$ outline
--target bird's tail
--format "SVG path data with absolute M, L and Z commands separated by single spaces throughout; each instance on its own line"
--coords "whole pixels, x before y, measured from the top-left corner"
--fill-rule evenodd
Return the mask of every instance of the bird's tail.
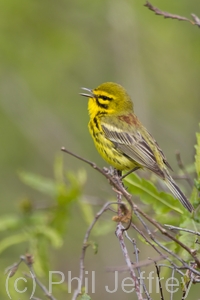
M 194 209 L 192 205 L 185 196 L 179 188 L 171 177 L 172 176 L 170 176 L 165 179 L 166 184 L 171 192 L 174 196 L 174 197 L 178 199 L 185 208 L 190 212 L 192 212 Z

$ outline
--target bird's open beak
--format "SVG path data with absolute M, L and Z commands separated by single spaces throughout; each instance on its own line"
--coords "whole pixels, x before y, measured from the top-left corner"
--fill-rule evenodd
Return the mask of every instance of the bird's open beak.
M 94 98 L 94 95 L 91 89 L 86 88 L 82 87 L 81 89 L 90 93 L 80 93 L 80 95 L 91 98 Z

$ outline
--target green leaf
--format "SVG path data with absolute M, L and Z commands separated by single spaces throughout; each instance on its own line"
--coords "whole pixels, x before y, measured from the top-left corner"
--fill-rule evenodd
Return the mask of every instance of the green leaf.
M 79 188 L 85 184 L 87 177 L 86 171 L 83 169 L 79 169 L 77 173 L 70 172 L 68 171 L 66 175 L 66 177 L 69 181 L 72 186 Z
M 87 294 L 84 293 L 81 297 L 80 300 L 91 300 L 91 297 Z
M 199 191 L 200 191 L 200 179 L 199 181 L 195 179 L 194 181 L 196 189 Z
M 14 215 L 8 215 L 6 216 L 2 216 L 0 219 L 0 231 L 10 230 L 19 228 L 22 223 L 20 218 Z
M 81 193 L 81 184 L 86 181 L 85 180 L 86 176 L 85 175 L 85 171 L 80 171 L 76 174 L 75 174 L 71 172 L 66 175 L 69 182 L 68 184 L 65 183 L 66 179 L 63 180 L 63 182 L 59 181 L 56 186 L 57 192 L 57 205 L 53 213 L 52 219 L 51 223 L 52 227 L 56 228 L 61 234 L 65 232 L 66 230 L 66 222 L 68 219 L 70 212 L 70 204 L 75 201 L 77 201 Z M 61 174 L 59 175 L 55 175 L 61 179 Z
M 179 202 L 173 198 L 173 196 L 167 193 L 158 191 L 156 187 L 149 181 L 139 177 L 134 173 L 132 173 L 132 174 L 125 178 L 127 185 L 128 183 L 129 192 L 135 195 L 138 195 L 143 203 L 152 205 L 153 210 L 157 213 L 162 214 L 169 212 L 173 210 L 183 215 L 183 211 L 181 206 Z
M 39 277 L 43 277 L 48 273 L 44 273 L 46 272 L 46 265 L 50 264 L 49 263 L 49 259 L 48 250 L 47 252 L 47 256 L 43 258 L 43 255 L 41 255 L 40 248 L 41 242 L 39 238 L 37 237 L 31 237 L 30 241 L 29 248 L 31 252 L 35 258 L 34 263 L 34 268 L 36 273 Z M 49 248 L 49 244 L 47 242 L 46 244 L 46 248 Z M 46 239 L 42 239 L 46 242 L 48 241 Z
M 19 217 L 14 215 L 10 215 L 2 216 L 0 219 L 0 231 L 9 231 L 10 234 L 11 230 L 17 230 L 26 228 L 27 229 L 31 227 L 38 226 L 39 228 L 40 224 L 42 227 L 43 225 L 46 221 L 44 218 L 44 214 L 41 212 L 35 212 L 35 213 L 28 216 L 21 216 Z
M 53 247 L 58 248 L 62 246 L 63 242 L 62 238 L 61 237 L 58 232 L 54 229 L 48 226 L 35 226 L 33 229 L 33 233 L 36 235 L 40 235 L 47 239 L 50 242 Z
M 94 250 L 94 254 L 97 254 L 98 252 L 98 244 L 96 242 L 92 242 L 92 249 Z
M 194 206 L 195 208 L 198 207 L 200 200 L 199 196 L 199 192 L 197 188 L 195 187 L 193 187 L 192 192 L 190 197 L 190 201 Z M 197 213 L 196 215 L 195 213 L 195 218 L 198 217 Z
M 20 171 L 22 172 L 19 172 L 19 176 L 22 181 L 23 182 L 27 185 L 34 189 L 35 189 L 43 193 L 52 197 L 55 197 L 57 194 L 56 185 L 53 180 L 49 179 L 46 178 L 32 173 L 24 172 Z
M 84 200 L 80 199 L 79 204 L 83 214 L 84 219 L 86 223 L 86 224 L 90 225 L 94 218 L 95 217 L 93 211 L 92 206 L 89 204 L 82 201 Z
M 49 250 L 49 244 L 47 240 L 41 236 L 37 241 L 37 263 L 38 263 L 37 267 L 41 267 L 40 268 L 43 272 L 47 274 L 49 270 L 50 265 L 49 262 L 49 254 L 48 256 Z
M 1 240 L 0 247 L 0 253 L 1 253 L 11 246 L 24 242 L 29 240 L 31 238 L 27 235 L 29 234 L 23 233 L 18 234 L 12 235 L 8 237 Z

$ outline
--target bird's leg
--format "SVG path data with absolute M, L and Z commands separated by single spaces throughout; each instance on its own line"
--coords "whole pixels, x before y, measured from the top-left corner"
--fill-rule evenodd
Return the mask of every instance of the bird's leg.
M 122 175 L 122 171 L 120 170 L 116 170 L 116 172 L 119 177 L 120 179 Z
M 139 169 L 141 167 L 136 167 L 132 169 L 122 176 L 121 175 L 121 180 L 125 178 L 125 177 Z
M 124 189 L 124 186 L 122 180 L 122 171 L 120 170 L 114 169 L 114 175 L 116 179 L 118 184 L 122 186 Z
M 121 203 L 121 201 L 122 195 L 118 193 L 117 195 L 118 203 L 121 205 L 118 205 L 118 215 L 120 222 L 124 222 L 127 223 L 128 221 L 128 226 L 125 226 L 127 227 L 122 230 L 125 231 L 129 229 L 132 221 L 132 214 L 133 210 L 131 206 L 130 210 L 127 208 L 125 204 Z M 116 173 L 117 180 L 119 185 L 125 190 L 127 190 L 126 189 L 122 181 L 122 171 L 120 170 L 116 170 L 115 168 L 114 174 Z M 133 171 L 132 169 L 131 172 Z
M 122 204 L 122 193 L 117 188 L 113 187 L 113 189 L 117 194 L 118 209 L 118 213 L 117 216 L 114 217 L 116 222 L 128 223 L 128 226 L 122 230 L 124 231 L 128 230 L 131 224 L 132 220 L 132 213 L 133 211 L 132 206 L 130 210 L 129 210 L 123 202 Z M 119 188 L 124 190 L 125 192 L 126 190 L 122 181 L 122 171 L 118 170 L 114 168 L 109 168 L 111 169 L 104 168 L 104 171 L 112 177 L 115 181 Z M 127 191 L 126 193 L 128 194 Z

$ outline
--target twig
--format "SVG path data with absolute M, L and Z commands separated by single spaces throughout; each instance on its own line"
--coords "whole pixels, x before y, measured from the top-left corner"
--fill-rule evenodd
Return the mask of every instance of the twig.
M 95 224 L 102 214 L 108 209 L 110 205 L 117 204 L 119 203 L 117 202 L 107 202 L 102 208 L 96 215 L 94 219 L 91 224 L 87 230 L 83 241 L 83 245 L 80 260 L 80 268 L 79 272 L 80 286 L 75 290 L 73 295 L 72 300 L 76 300 L 77 298 L 81 293 L 81 291 L 83 283 L 83 279 L 84 273 L 83 275 L 84 267 L 84 262 L 87 246 L 88 248 L 88 241 L 91 231 L 93 228 Z
M 134 212 L 137 216 L 139 218 L 138 212 L 144 217 L 159 230 L 162 234 L 166 236 L 172 240 L 182 248 L 188 252 L 193 258 L 199 267 L 200 267 L 200 262 L 197 256 L 197 252 L 192 249 L 191 249 L 180 241 L 170 234 L 157 222 L 151 218 L 145 213 L 137 207 L 138 208 L 134 209 Z M 148 228 L 146 228 L 147 231 L 151 238 L 153 239 L 152 233 L 150 232 Z M 143 221 L 143 225 L 145 226 L 146 225 Z M 143 220 L 141 219 L 140 219 L 141 221 Z
M 185 274 L 180 270 L 181 268 L 182 267 L 177 268 L 179 267 L 175 268 L 174 267 L 174 266 L 163 264 L 159 264 L 159 267 L 166 267 L 173 270 L 177 271 L 183 278 Z
M 143 219 L 138 215 L 138 216 L 141 220 L 141 221 L 148 233 L 151 239 L 160 247 L 168 253 L 175 257 L 175 258 L 181 262 L 184 267 L 189 273 L 190 270 L 190 277 L 194 278 L 194 273 L 195 274 L 199 276 L 200 274 L 198 271 L 196 272 L 195 268 L 194 268 L 190 266 L 186 263 L 176 254 L 172 251 L 170 250 L 155 239 L 150 230 L 147 226 Z M 174 270 L 178 271 L 179 268 L 167 257 L 165 258 L 170 262 L 173 267 L 172 270 Z M 164 300 L 162 293 L 160 298 Z M 193 278 L 192 282 L 196 282 L 195 281 Z M 181 274 L 184 276 L 184 275 L 182 272 Z M 161 286 L 160 288 L 160 293 L 161 291 Z M 145 235 L 140 234 L 143 236 Z M 156 251 L 158 251 L 157 248 Z M 155 250 L 155 247 L 154 248 Z
M 150 230 L 147 225 L 138 213 L 139 212 L 135 212 L 136 215 L 143 225 L 149 236 L 155 243 L 156 244 L 165 251 L 169 254 L 173 256 L 182 263 L 184 264 L 185 262 L 176 254 L 172 251 L 167 248 L 163 245 L 156 239 L 155 238 L 151 231 Z
M 154 261 L 155 266 L 158 278 L 159 286 L 160 293 L 161 299 L 162 300 L 164 300 L 163 289 L 162 288 L 160 276 L 160 266 L 159 268 L 156 262 L 157 261 Z
M 152 243 L 145 235 L 141 230 L 139 230 L 132 222 L 131 226 L 144 238 L 145 242 L 147 242 L 159 255 L 163 257 L 163 259 L 166 259 L 171 265 L 172 266 L 168 265 L 165 265 L 169 267 L 169 268 L 173 268 L 179 273 L 183 276 L 185 275 L 180 271 L 180 267 L 179 267 L 166 255 L 162 253 L 156 245 L 157 244 Z M 170 253 L 173 257 L 173 253 L 170 252 Z
M 118 204 L 119 204 L 118 207 L 118 217 L 121 218 L 122 216 L 121 204 L 122 202 L 122 196 L 121 192 L 116 191 Z M 118 182 L 118 184 L 123 184 L 120 182 Z M 118 176 L 117 179 L 119 178 Z
M 175 269 L 172 269 L 172 274 L 171 278 L 174 279 L 174 277 Z M 174 295 L 173 291 L 171 291 L 170 298 L 170 300 L 173 300 L 173 293 Z M 173 280 L 172 281 L 173 283 Z
M 144 217 L 152 224 L 164 235 L 165 235 L 174 241 L 178 244 L 190 254 L 195 260 L 195 261 L 199 267 L 200 266 L 200 262 L 196 256 L 196 254 L 188 247 L 171 235 L 157 222 L 151 218 L 145 213 L 136 205 L 131 201 L 131 195 L 127 192 L 123 186 L 118 184 L 118 183 L 111 175 L 100 168 L 94 163 L 77 155 L 62 147 L 61 150 L 79 159 L 80 160 L 85 162 L 94 168 L 108 179 L 111 184 L 115 187 L 117 191 L 121 192 L 121 193 L 129 203 L 131 206 L 135 214 L 138 216 L 138 212 L 139 213 Z
M 192 17 L 195 23 L 195 26 L 196 24 L 199 28 L 200 26 L 200 18 L 194 14 L 191 14 Z
M 188 270 L 187 269 L 185 276 L 185 281 L 187 282 L 185 282 L 183 290 L 183 292 L 181 300 L 185 300 L 187 297 L 188 291 L 189 291 L 191 286 L 194 281 L 195 283 L 195 278 L 194 273 L 192 273 Z M 195 264 L 194 267 L 196 267 Z M 186 281 L 187 279 L 189 281 Z
M 141 272 L 139 264 L 139 249 L 137 247 L 135 239 L 131 239 L 129 236 L 127 231 L 125 231 L 125 235 L 128 240 L 133 244 L 135 257 L 136 257 L 136 268 L 138 272 L 140 281 L 141 285 L 142 283 L 143 288 L 148 300 L 151 300 L 151 298 L 148 292 L 145 284 L 141 275 Z M 135 262 L 134 265 L 135 267 Z
M 137 212 L 135 212 L 142 223 L 151 239 L 161 248 L 168 253 L 173 256 L 179 261 L 181 262 L 184 267 L 194 273 L 199 276 L 200 274 L 200 272 L 196 270 L 190 266 L 180 257 L 171 250 L 166 247 L 157 240 L 149 229 L 144 221 L 139 215 Z M 199 266 L 199 260 L 197 257 L 197 252 L 192 249 L 189 248 L 184 244 L 171 235 L 168 234 L 166 230 L 162 228 L 162 226 L 157 223 L 157 222 L 150 218 L 144 213 L 142 211 L 142 213 L 146 218 L 148 220 L 158 228 L 160 232 L 164 235 L 165 235 L 178 244 L 179 244 L 179 246 L 187 251 L 194 259 L 197 265 Z
M 81 157 L 82 156 L 77 155 L 72 152 L 68 150 L 64 147 L 62 147 L 61 150 L 62 151 L 78 159 L 79 160 L 80 160 L 88 164 L 93 168 L 99 170 L 97 171 L 101 173 L 101 174 L 107 177 L 107 179 L 110 179 L 110 176 L 108 175 L 106 176 L 106 172 L 100 168 L 94 163 L 86 159 Z
M 138 300 L 143 300 L 143 297 L 141 292 L 140 285 L 139 281 L 135 273 L 129 256 L 126 246 L 124 242 L 123 236 L 124 228 L 121 224 L 120 222 L 117 226 L 116 231 L 116 236 L 117 236 L 123 253 L 125 260 L 130 272 L 131 278 L 132 278 L 134 283 L 135 289 L 136 295 L 137 293 Z
M 165 259 L 164 257 L 160 256 L 153 259 L 149 258 L 148 258 L 137 263 L 135 263 L 133 264 L 133 268 L 135 269 L 142 267 L 148 266 L 154 263 L 154 261 L 160 261 Z M 114 271 L 123 272 L 127 272 L 129 269 L 128 270 L 127 266 L 117 266 L 119 267 L 113 266 L 114 267 L 110 266 L 111 267 L 107 267 L 106 270 L 108 272 L 116 272 Z
M 126 190 L 121 183 L 120 185 L 119 182 L 118 177 L 116 180 L 116 176 L 114 176 L 108 172 L 108 170 L 104 168 L 104 169 L 99 168 L 95 163 L 88 160 L 79 156 L 68 150 L 64 147 L 62 147 L 61 150 L 62 151 L 84 162 L 91 166 L 91 167 L 95 169 L 105 177 L 107 178 L 109 182 L 115 189 L 115 191 L 119 192 L 123 195 L 130 205 L 132 209 L 134 204 L 131 199 L 132 197 Z M 135 207 L 137 207 L 136 204 Z
M 182 161 L 180 152 L 178 150 L 176 153 L 176 157 L 179 168 L 183 171 L 183 173 L 185 176 L 186 181 L 187 181 L 191 188 L 192 187 L 193 187 L 194 184 L 192 179 L 189 174 L 185 168 L 185 167 Z
M 33 280 L 33 284 L 35 282 L 41 288 L 45 295 L 46 296 L 51 300 L 56 300 L 56 299 L 53 295 L 49 293 L 48 289 L 43 285 L 37 277 L 33 268 L 33 259 L 32 255 L 28 254 L 24 255 L 26 256 L 20 256 L 20 261 L 17 263 L 16 263 L 10 267 L 7 268 L 5 272 L 8 273 L 9 271 L 9 277 L 12 277 L 16 272 L 19 266 L 22 262 L 26 264 L 26 265 L 29 269 L 31 276 L 29 275 L 26 276 L 30 278 Z M 34 293 L 34 288 L 33 291 Z M 37 299 L 36 297 L 35 299 Z
M 173 175 L 173 179 L 178 180 L 187 180 L 188 179 L 187 175 L 183 174 L 179 175 Z
M 171 225 L 165 224 L 163 225 L 168 228 L 170 230 L 177 230 L 186 232 L 191 233 L 195 235 L 200 236 L 200 232 L 195 231 L 185 228 L 183 228 Z
M 165 12 L 154 6 L 148 1 L 146 1 L 146 4 L 144 4 L 149 10 L 153 11 L 157 15 L 163 16 L 165 18 L 176 19 L 180 21 L 186 21 L 192 24 L 193 25 L 198 25 L 196 26 L 200 27 L 200 20 L 196 15 L 192 14 L 191 15 L 193 19 L 194 20 L 191 20 L 185 17 L 173 14 L 166 12 Z
M 159 231 L 160 233 L 176 243 L 183 249 L 188 252 L 195 261 L 196 265 L 200 268 L 200 262 L 198 258 L 195 250 L 191 249 L 173 236 L 160 224 L 145 213 L 136 205 L 132 202 L 132 197 L 126 190 L 116 177 L 111 174 L 103 169 L 101 169 L 93 163 L 67 150 L 63 146 L 62 151 L 63 151 L 85 162 L 91 166 L 99 172 L 108 179 L 109 183 L 113 186 L 117 194 L 123 195 L 130 205 L 131 209 L 139 220 L 143 225 L 150 238 L 153 242 L 150 241 L 141 230 L 140 230 L 131 222 L 131 226 L 144 238 L 147 243 L 153 247 L 155 251 L 164 257 L 168 260 L 170 264 L 177 272 L 183 274 L 178 270 L 183 269 L 189 270 L 193 274 L 200 276 L 200 272 L 186 263 L 184 260 L 157 240 L 145 222 L 142 218 L 143 217 Z M 123 240 L 123 236 L 124 226 L 123 228 L 120 222 L 117 226 L 116 233 L 120 242 L 121 247 L 126 260 L 126 263 L 137 288 L 136 291 L 139 300 L 142 296 L 138 289 L 139 283 L 137 277 L 133 271 L 133 265 L 132 267 L 129 256 Z M 180 267 L 175 264 L 170 258 L 162 253 L 159 249 L 160 248 L 166 252 L 171 256 L 181 263 Z M 85 249 L 83 249 L 83 258 L 85 254 Z M 72 298 L 74 300 L 77 298 Z

